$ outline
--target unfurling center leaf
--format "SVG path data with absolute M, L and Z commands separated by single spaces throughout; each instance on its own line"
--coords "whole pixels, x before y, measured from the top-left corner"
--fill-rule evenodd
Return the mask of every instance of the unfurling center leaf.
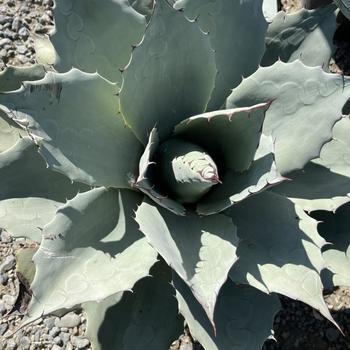
M 173 138 L 163 143 L 159 148 L 156 155 L 157 172 L 162 181 L 166 191 L 175 199 L 182 203 L 194 203 L 211 189 L 212 186 L 220 183 L 217 166 L 213 160 L 203 148 L 192 143 L 179 139 Z

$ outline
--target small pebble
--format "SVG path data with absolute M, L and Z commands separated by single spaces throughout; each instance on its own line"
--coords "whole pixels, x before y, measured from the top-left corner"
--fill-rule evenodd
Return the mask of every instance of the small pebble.
M 6 243 L 10 243 L 12 242 L 12 238 L 10 234 L 7 231 L 3 230 L 2 229 L 0 236 L 0 238 L 1 242 Z
M 28 31 L 26 27 L 21 27 L 18 32 L 18 35 L 23 38 L 27 38 L 29 35 Z
M 54 317 L 51 317 L 44 319 L 43 323 L 49 330 L 54 327 L 55 323 L 55 321 Z
M 70 342 L 68 342 L 65 347 L 65 350 L 73 350 L 74 349 L 72 343 Z
M 58 336 L 53 339 L 53 340 L 55 344 L 61 346 L 63 343 L 62 339 Z
M 70 334 L 65 332 L 61 332 L 59 335 L 60 338 L 65 345 L 68 344 L 68 343 L 70 339 Z
M 11 27 L 13 31 L 17 32 L 19 30 L 20 24 L 20 18 L 18 17 L 14 17 L 14 19 L 13 19 Z
M 4 323 L 0 324 L 0 336 L 1 336 L 6 332 L 8 328 L 8 324 L 7 323 Z
M 18 45 L 17 47 L 17 51 L 21 54 L 23 54 L 27 52 L 27 47 L 24 45 Z
M 0 47 L 2 47 L 6 45 L 7 44 L 11 44 L 11 40 L 8 38 L 2 38 L 4 39 L 0 39 Z
M 8 279 L 8 275 L 5 271 L 5 273 L 1 273 L 0 276 L 0 284 L 5 285 L 7 283 Z M 1 54 L 0 56 L 1 58 Z
M 17 349 L 17 345 L 15 341 L 12 339 L 8 339 L 6 345 L 6 350 L 13 350 Z
M 54 327 L 49 331 L 49 335 L 53 338 L 57 336 L 60 332 L 60 328 L 55 326 L 56 327 Z
M 82 349 L 88 346 L 90 342 L 89 341 L 87 338 L 81 337 L 72 336 L 71 339 L 72 345 L 79 349 Z
M 179 349 L 180 350 L 193 350 L 193 344 L 191 343 L 182 343 Z
M 6 272 L 15 267 L 16 261 L 15 256 L 11 254 L 11 255 L 6 256 L 5 258 L 0 265 L 0 273 Z M 1 47 L 1 43 L 0 45 Z
M 4 15 L 0 14 L 0 24 L 5 24 L 7 22 L 11 21 L 11 17 Z
M 24 336 L 20 338 L 19 343 L 19 349 L 22 350 L 28 350 L 30 346 L 30 338 L 26 336 Z
M 62 347 L 59 346 L 55 344 L 51 347 L 51 350 L 62 350 Z
M 63 327 L 72 328 L 78 326 L 81 322 L 80 316 L 73 312 L 69 312 L 60 319 L 56 319 L 55 324 L 58 327 Z
M 35 342 L 39 342 L 41 337 L 41 330 L 39 329 L 35 332 L 34 336 L 34 340 Z
M 5 308 L 7 305 L 7 309 L 13 308 L 11 307 L 15 304 L 17 297 L 13 295 L 12 295 L 7 294 L 2 297 L 3 304 L 4 302 Z

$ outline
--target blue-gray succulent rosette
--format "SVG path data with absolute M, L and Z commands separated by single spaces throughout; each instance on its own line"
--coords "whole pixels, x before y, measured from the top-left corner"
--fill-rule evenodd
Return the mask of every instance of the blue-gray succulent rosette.
M 82 305 L 88 316 L 88 334 L 95 349 L 111 349 L 117 344 L 124 349 L 166 349 L 181 332 L 185 320 L 193 336 L 207 349 L 259 349 L 271 333 L 274 316 L 279 309 L 278 294 L 303 301 L 335 323 L 323 299 L 323 285 L 350 285 L 349 221 L 350 165 L 350 121 L 342 109 L 350 95 L 350 78 L 326 72 L 332 49 L 332 36 L 336 26 L 334 5 L 312 11 L 302 10 L 290 16 L 280 11 L 269 24 L 264 18 L 261 0 L 234 1 L 230 0 L 127 1 L 123 0 L 56 0 L 54 10 L 55 28 L 50 38 L 40 37 L 36 42 L 38 65 L 26 68 L 10 67 L 0 75 L 0 226 L 17 237 L 24 236 L 41 243 L 34 257 L 36 272 L 31 287 L 33 294 L 25 324 L 49 313 Z M 333 223 L 319 228 L 318 217 Z M 327 279 L 321 279 L 321 271 L 327 271 Z

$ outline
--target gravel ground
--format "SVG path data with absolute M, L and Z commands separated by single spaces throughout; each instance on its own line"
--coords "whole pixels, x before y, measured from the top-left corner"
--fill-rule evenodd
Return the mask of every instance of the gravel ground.
M 91 349 L 89 341 L 85 336 L 86 320 L 83 313 L 79 310 L 74 310 L 61 317 L 57 316 L 43 317 L 33 324 L 23 328 L 13 336 L 8 337 L 13 329 L 20 323 L 23 314 L 30 298 L 30 290 L 21 276 L 16 273 L 16 252 L 21 249 L 32 249 L 36 245 L 24 239 L 14 241 L 6 232 L 2 231 L 0 237 L 0 349 L 50 349 L 54 350 L 65 349 Z M 281 297 L 282 309 L 275 318 L 275 336 L 278 342 L 272 341 L 267 341 L 264 346 L 264 350 L 287 350 L 291 349 L 308 350 L 345 350 L 350 349 L 350 288 L 339 288 L 325 295 L 325 299 L 335 319 L 342 327 L 345 337 L 333 326 L 316 312 L 302 303 Z M 33 34 L 44 34 L 49 32 L 53 25 L 51 12 L 52 0 L 0 0 L 0 71 L 8 64 L 15 65 L 29 65 L 35 62 L 33 43 Z M 335 37 L 335 42 L 338 47 L 335 53 L 333 63 L 331 67 L 333 71 L 350 74 L 350 42 L 348 36 L 350 29 L 350 23 L 341 17 L 341 25 Z M 199 344 L 195 343 L 186 329 L 184 334 L 172 344 L 171 350 L 198 350 L 202 349 Z M 301 7 L 301 0 L 281 0 L 282 6 L 287 12 L 293 12 Z

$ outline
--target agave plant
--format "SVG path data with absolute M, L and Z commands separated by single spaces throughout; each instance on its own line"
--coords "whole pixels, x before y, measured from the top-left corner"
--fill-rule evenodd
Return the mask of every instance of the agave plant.
M 319 234 L 317 221 L 306 212 L 331 211 L 349 201 L 350 185 L 349 142 L 350 120 L 342 114 L 342 108 L 350 96 L 350 79 L 314 67 L 322 62 L 326 68 L 331 52 L 331 35 L 321 36 L 324 26 L 335 29 L 335 6 L 313 11 L 304 10 L 293 16 L 279 14 L 269 27 L 263 15 L 261 0 L 185 0 L 148 2 L 122 0 L 57 0 L 54 8 L 55 28 L 49 40 L 42 38 L 37 43 L 39 65 L 26 69 L 10 68 L 0 76 L 1 135 L 0 172 L 0 194 L 1 226 L 16 236 L 28 236 L 41 243 L 33 258 L 37 270 L 31 286 L 33 296 L 24 325 L 55 311 L 82 305 L 88 316 L 88 333 L 95 349 L 139 349 L 143 348 L 164 349 L 182 332 L 184 319 L 193 335 L 206 349 L 260 349 L 265 339 L 271 335 L 273 318 L 279 308 L 278 293 L 307 303 L 336 325 L 323 299 L 323 286 L 320 274 L 325 267 L 335 275 L 328 283 L 339 284 L 337 268 L 333 268 L 334 258 L 322 250 L 327 241 Z M 349 270 L 345 270 L 342 282 L 349 283 Z M 337 245 L 332 250 L 343 256 Z M 316 45 L 320 50 L 312 57 Z M 258 66 L 263 56 L 264 67 Z

